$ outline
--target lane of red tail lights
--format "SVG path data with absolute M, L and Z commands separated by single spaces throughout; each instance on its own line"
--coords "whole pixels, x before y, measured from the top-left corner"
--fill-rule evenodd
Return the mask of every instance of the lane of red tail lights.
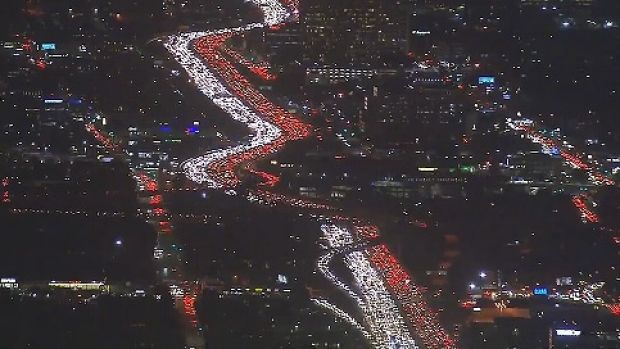
M 615 303 L 617 304 L 613 304 L 607 305 L 607 306 L 610 312 L 614 315 L 620 317 L 620 303 Z
M 247 163 L 242 169 L 247 172 L 252 174 L 261 180 L 260 186 L 267 187 L 275 187 L 280 181 L 280 177 L 276 175 L 262 171 L 257 170 L 255 167 L 255 163 Z
M 339 215 L 334 215 L 331 217 L 331 221 L 336 222 L 340 222 L 349 224 L 353 227 L 353 231 L 355 234 L 356 239 L 363 241 L 369 241 L 377 239 L 380 237 L 379 230 L 377 226 L 365 221 L 358 218 Z
M 158 182 L 149 176 L 144 172 L 132 169 L 132 173 L 138 184 L 142 185 L 146 191 L 153 195 L 149 200 L 150 210 L 150 215 L 159 219 L 161 219 L 158 224 L 159 230 L 164 233 L 171 233 L 171 224 L 166 218 L 168 215 L 167 209 L 163 208 L 163 199 L 162 195 L 158 194 L 159 190 Z M 123 152 L 123 148 L 117 144 L 104 132 L 99 130 L 94 124 L 88 123 L 85 128 L 99 143 L 103 145 L 106 150 L 112 154 L 120 154 Z
M 2 195 L 1 199 L 3 203 L 7 204 L 11 202 L 11 198 L 9 188 L 10 181 L 8 177 L 4 177 L 1 182 L 2 190 Z
M 149 200 L 150 210 L 150 216 L 159 220 L 158 227 L 160 232 L 168 234 L 172 232 L 172 227 L 170 221 L 168 220 L 169 216 L 169 212 L 163 207 L 163 196 L 159 192 L 158 182 L 143 172 L 139 171 L 133 171 L 134 177 L 144 188 L 147 191 L 152 195 Z
M 197 327 L 198 323 L 197 315 L 196 310 L 196 295 L 192 294 L 185 294 L 182 299 L 183 305 L 183 311 L 193 327 Z
M 544 148 L 551 149 L 555 148 L 560 150 L 560 156 L 573 167 L 585 171 L 589 174 L 591 182 L 596 185 L 608 185 L 612 186 L 615 185 L 615 181 L 597 170 L 593 165 L 582 159 L 580 155 L 574 153 L 566 149 L 559 141 L 549 138 L 539 131 L 530 126 L 520 125 L 515 125 L 514 128 L 523 132 L 534 142 L 542 145 Z
M 581 156 L 570 151 L 559 141 L 548 137 L 540 131 L 529 125 L 525 125 L 518 121 L 508 123 L 509 126 L 518 131 L 524 132 L 529 139 L 533 142 L 541 145 L 545 151 L 549 152 L 554 149 L 559 150 L 559 154 L 568 164 L 574 168 L 579 169 L 587 173 L 591 183 L 596 186 L 613 186 L 617 183 L 611 178 L 597 170 L 594 165 L 583 160 Z M 572 203 L 579 212 L 581 218 L 584 223 L 600 223 L 600 216 L 591 209 L 588 205 L 588 201 L 586 195 L 579 194 L 572 197 Z
M 456 349 L 457 347 L 455 342 L 445 331 L 441 326 L 438 319 L 438 314 L 426 303 L 424 293 L 420 287 L 416 286 L 409 274 L 402 267 L 396 258 L 385 245 L 378 245 L 368 249 L 369 257 L 373 266 L 382 273 L 385 278 L 388 288 L 401 304 L 404 315 L 414 328 L 414 332 L 419 338 L 426 349 Z
M 373 240 L 379 238 L 379 236 L 378 227 L 373 225 L 355 225 L 354 230 L 356 234 L 358 239 L 363 240 Z
M 244 66 L 250 71 L 262 79 L 266 81 L 272 81 L 276 80 L 276 76 L 270 72 L 270 67 L 265 63 L 256 63 L 248 59 L 240 53 L 233 49 L 223 44 L 220 49 L 220 50 L 238 63 Z
M 578 210 L 583 220 L 589 223 L 596 223 L 600 222 L 600 218 L 598 215 L 588 208 L 587 199 L 586 195 L 577 195 L 572 198 L 573 204 Z
M 88 122 L 85 126 L 86 131 L 92 135 L 99 143 L 103 145 L 106 150 L 113 153 L 120 153 L 123 149 L 111 139 L 108 135 L 101 131 L 97 129 L 95 125 Z
M 272 103 L 251 84 L 242 74 L 237 71 L 232 63 L 225 58 L 220 49 L 223 45 L 233 34 L 229 33 L 205 36 L 195 41 L 195 50 L 227 87 L 234 94 L 239 98 L 249 107 L 253 109 L 263 117 L 277 126 L 282 131 L 282 135 L 269 144 L 239 153 L 210 164 L 207 170 L 210 176 L 218 181 L 221 186 L 230 188 L 241 184 L 236 171 L 241 164 L 250 161 L 255 160 L 278 151 L 288 142 L 303 139 L 310 135 L 310 126 L 298 119 L 295 115 Z

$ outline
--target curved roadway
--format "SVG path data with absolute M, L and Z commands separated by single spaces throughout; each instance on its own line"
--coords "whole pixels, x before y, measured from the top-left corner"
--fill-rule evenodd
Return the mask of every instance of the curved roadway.
M 324 299 L 314 299 L 315 304 L 323 307 L 359 330 L 374 348 L 390 349 L 397 348 L 451 349 L 456 348 L 455 342 L 440 325 L 436 313 L 426 304 L 423 289 L 418 287 L 385 245 L 377 245 L 373 241 L 378 235 L 378 229 L 357 219 L 332 215 L 334 209 L 330 206 L 261 190 L 251 190 L 245 198 L 251 201 L 274 206 L 280 205 L 316 211 L 322 226 L 322 233 L 327 245 L 326 253 L 317 261 L 318 270 L 354 302 L 361 321 Z M 191 181 L 232 194 L 242 181 L 239 176 L 242 169 L 253 173 L 251 163 L 281 149 L 287 142 L 302 139 L 310 135 L 310 127 L 282 108 L 275 105 L 259 92 L 235 67 L 227 57 L 224 43 L 233 36 L 246 31 L 266 28 L 282 24 L 297 16 L 296 0 L 249 0 L 263 10 L 264 21 L 239 27 L 202 32 L 184 33 L 168 37 L 164 45 L 187 72 L 191 80 L 202 93 L 233 119 L 246 125 L 252 134 L 247 141 L 233 146 L 213 150 L 199 157 L 186 160 L 181 167 Z M 349 286 L 330 271 L 329 262 L 336 257 L 342 258 L 355 283 Z

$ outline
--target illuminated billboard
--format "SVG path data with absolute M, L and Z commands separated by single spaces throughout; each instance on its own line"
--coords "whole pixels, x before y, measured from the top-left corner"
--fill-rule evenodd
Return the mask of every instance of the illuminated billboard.
M 539 296 L 548 296 L 548 289 L 545 287 L 537 287 L 533 289 L 533 294 Z
M 56 44 L 54 43 L 42 43 L 41 46 L 41 50 L 47 51 L 52 50 L 56 50 Z
M 489 76 L 480 76 L 478 79 L 478 84 L 481 85 L 491 85 L 495 84 L 495 77 Z
M 561 336 L 576 337 L 581 335 L 581 331 L 580 330 L 566 329 L 556 329 L 556 334 L 557 336 Z
M 63 99 L 59 99 L 51 98 L 49 99 L 45 99 L 44 102 L 46 104 L 60 104 L 64 103 L 64 101 Z

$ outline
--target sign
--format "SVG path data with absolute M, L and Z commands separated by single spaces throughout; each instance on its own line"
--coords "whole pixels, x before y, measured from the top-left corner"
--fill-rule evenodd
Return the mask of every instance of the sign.
M 478 79 L 478 83 L 481 85 L 491 85 L 495 83 L 495 78 L 491 76 L 480 76 Z
M 533 294 L 535 295 L 544 296 L 548 296 L 548 289 L 545 287 L 537 287 L 533 289 Z
M 56 44 L 54 43 L 42 43 L 41 46 L 41 50 L 47 51 L 52 50 L 56 50 Z
M 576 337 L 581 335 L 581 331 L 580 330 L 562 329 L 557 329 L 556 331 L 556 335 L 559 336 L 565 336 Z
M 65 101 L 62 99 L 45 99 L 44 102 L 46 104 L 61 104 Z

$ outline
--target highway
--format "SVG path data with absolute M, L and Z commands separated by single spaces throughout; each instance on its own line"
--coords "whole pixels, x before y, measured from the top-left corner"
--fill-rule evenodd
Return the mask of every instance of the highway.
M 294 115 L 273 103 L 256 89 L 247 78 L 236 69 L 239 64 L 256 74 L 255 67 L 225 46 L 227 39 L 244 32 L 282 25 L 297 17 L 296 0 L 249 0 L 263 10 L 264 21 L 238 27 L 202 32 L 183 33 L 170 36 L 164 42 L 165 47 L 187 73 L 196 88 L 231 118 L 245 125 L 251 136 L 242 143 L 220 149 L 214 149 L 198 157 L 187 160 L 180 166 L 188 178 L 196 183 L 234 195 L 241 195 L 237 191 L 244 178 L 243 172 L 263 180 L 262 187 L 248 190 L 242 197 L 257 204 L 298 209 L 303 213 L 309 213 L 319 221 L 326 250 L 316 263 L 318 271 L 337 288 L 346 294 L 358 308 L 353 316 L 325 299 L 313 299 L 314 303 L 333 313 L 359 331 L 373 348 L 390 349 L 395 348 L 454 349 L 456 344 L 439 324 L 438 315 L 426 304 L 423 289 L 418 287 L 385 245 L 375 245 L 380 232 L 377 227 L 361 220 L 337 214 L 338 210 L 329 204 L 316 202 L 271 192 L 264 188 L 276 185 L 278 180 L 276 176 L 254 170 L 253 164 L 258 160 L 281 149 L 288 142 L 304 139 L 310 135 L 310 127 Z M 341 258 L 354 280 L 349 286 L 330 270 L 330 263 L 336 258 Z
M 571 168 L 583 171 L 587 174 L 589 184 L 594 187 L 609 186 L 616 186 L 615 181 L 607 175 L 603 173 L 597 168 L 597 164 L 583 159 L 582 155 L 575 151 L 573 146 L 557 139 L 552 138 L 544 134 L 540 126 L 531 120 L 527 119 L 523 119 L 517 120 L 507 119 L 507 125 L 513 130 L 525 135 L 530 141 L 541 146 L 543 152 L 551 156 L 558 154 L 563 159 L 565 164 Z M 583 223 L 600 223 L 600 216 L 593 210 L 595 205 L 591 203 L 591 195 L 580 193 L 572 197 L 572 203 L 578 211 Z

